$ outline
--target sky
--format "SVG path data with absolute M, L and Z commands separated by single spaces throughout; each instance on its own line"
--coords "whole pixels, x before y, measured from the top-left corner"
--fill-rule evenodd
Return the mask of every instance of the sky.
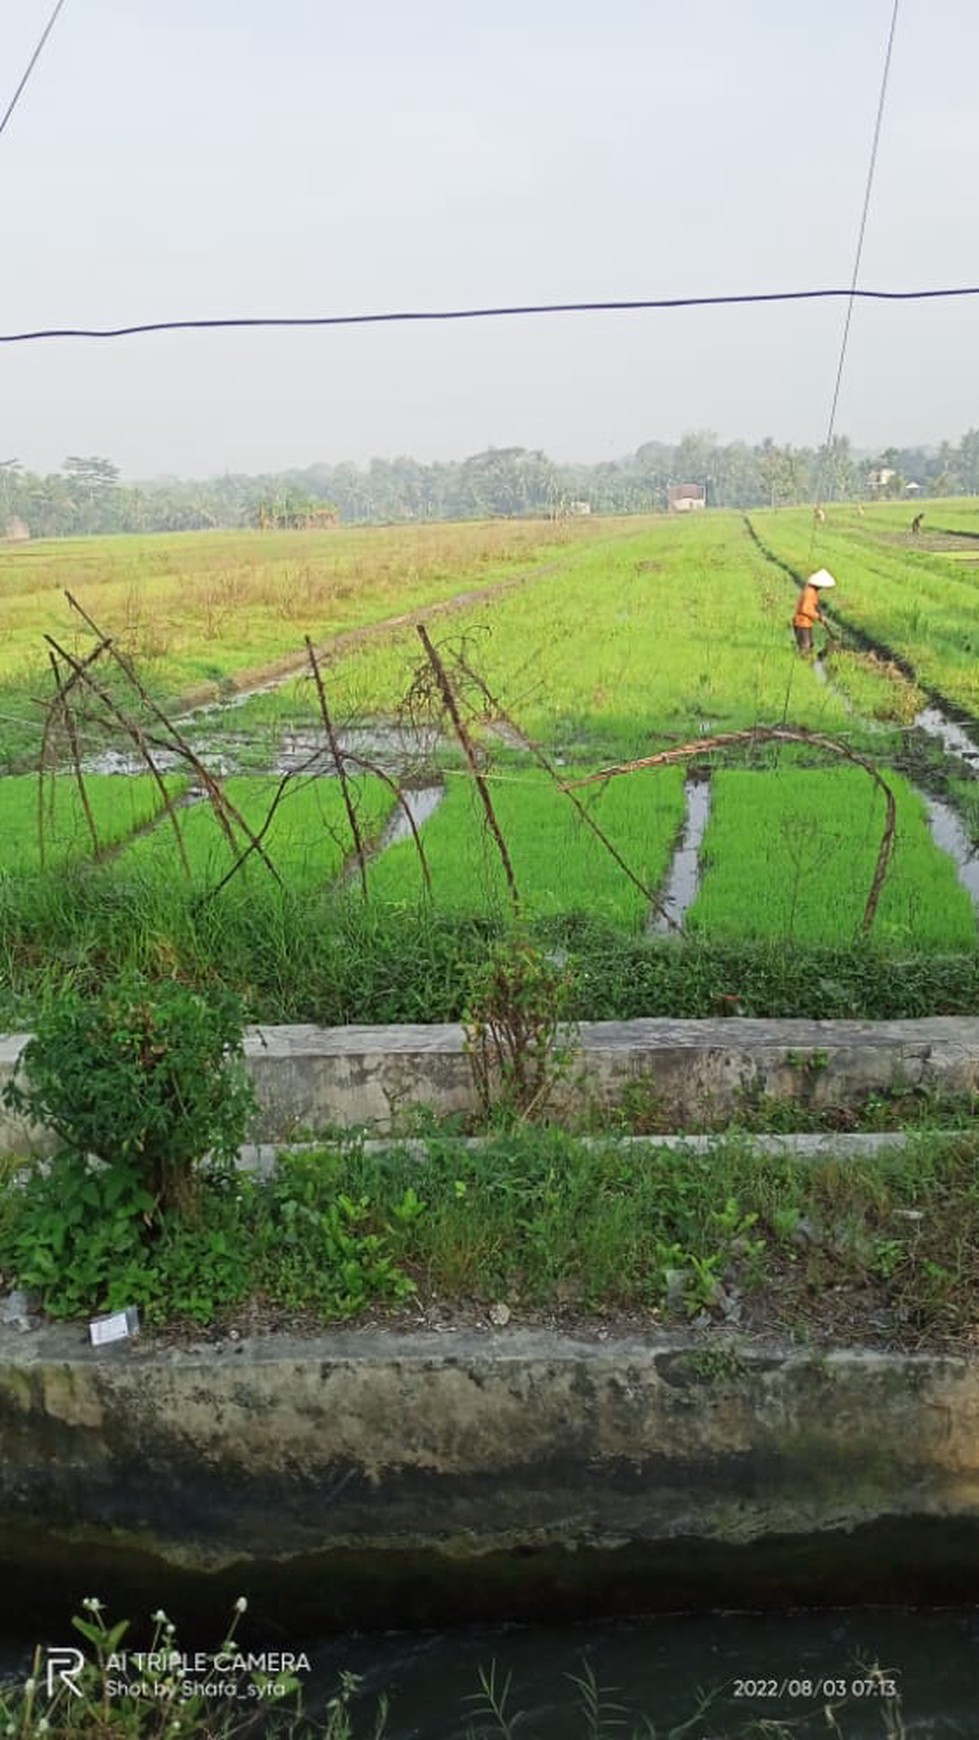
M 671 0 L 492 0 L 274 0 L 68 0 L 0 144 L 0 334 L 52 325 L 114 325 L 166 318 L 324 314 L 848 286 L 852 271 L 893 0 Z M 275 333 L 212 333 L 0 346 L 0 458 L 51 471 L 75 453 L 109 456 L 129 479 L 266 471 L 379 456 L 453 460 L 495 445 L 541 448 L 557 461 L 617 459 L 643 443 L 710 429 L 721 439 L 818 444 L 826 434 L 845 308 L 830 303 L 767 308 L 526 317 L 488 322 Z M 901 0 L 860 284 L 897 289 L 979 283 L 975 195 L 979 167 L 979 9 L 972 0 Z M 836 424 L 862 450 L 954 439 L 979 422 L 979 299 L 906 306 L 856 305 Z M 51 10 L 52 0 L 1 0 L 0 111 L 6 106 Z

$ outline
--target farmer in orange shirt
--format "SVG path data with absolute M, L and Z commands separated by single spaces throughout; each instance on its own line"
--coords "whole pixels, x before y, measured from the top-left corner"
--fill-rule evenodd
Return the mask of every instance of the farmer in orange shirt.
M 829 626 L 820 609 L 820 591 L 836 586 L 836 582 L 826 569 L 820 569 L 809 577 L 802 588 L 792 623 L 799 652 L 804 656 L 813 652 L 813 627 L 817 621 L 829 632 Z

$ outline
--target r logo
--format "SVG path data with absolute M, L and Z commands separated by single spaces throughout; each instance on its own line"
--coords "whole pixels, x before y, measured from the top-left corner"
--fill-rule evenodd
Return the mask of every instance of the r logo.
M 79 1649 L 72 1647 L 49 1648 L 46 1653 L 46 1685 L 48 1697 L 52 1697 L 56 1685 L 64 1684 L 74 1696 L 83 1696 L 75 1681 L 85 1665 L 85 1654 Z

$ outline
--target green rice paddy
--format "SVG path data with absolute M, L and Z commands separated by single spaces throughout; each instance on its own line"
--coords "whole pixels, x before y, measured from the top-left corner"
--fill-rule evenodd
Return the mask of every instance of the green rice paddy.
M 4 779 L 0 786 L 0 871 L 11 876 L 35 875 L 41 865 L 43 851 L 44 866 L 53 870 L 94 856 L 93 839 L 76 779 L 62 775 L 46 779 L 41 789 L 37 777 L 23 776 Z M 97 838 L 103 851 L 119 845 L 163 811 L 164 799 L 154 778 L 148 774 L 125 778 L 109 775 L 86 776 L 85 788 Z M 164 781 L 167 792 L 177 797 L 187 781 L 170 777 Z
M 803 573 L 821 565 L 829 568 L 839 582 L 830 602 L 833 613 L 912 665 L 919 679 L 974 716 L 979 715 L 979 574 L 971 563 L 972 550 L 949 552 L 947 539 L 924 544 L 897 530 L 891 517 L 832 510 L 813 540 L 811 514 L 801 511 L 751 515 L 757 533 L 774 553 Z M 944 525 L 965 520 L 942 504 L 936 504 L 934 517 Z M 906 526 L 911 510 L 903 510 L 903 521 Z
M 104 615 L 126 606 L 144 634 L 148 677 L 188 684 L 212 667 L 216 681 L 235 681 L 251 660 L 301 653 L 305 630 L 326 642 L 322 671 L 331 711 L 340 728 L 399 717 L 424 658 L 412 610 L 433 597 L 456 603 L 430 626 L 480 750 L 525 921 L 556 937 L 590 924 L 652 953 L 782 947 L 785 960 L 810 951 L 873 948 L 881 960 L 976 960 L 976 913 L 951 859 L 931 841 L 922 800 L 895 769 L 924 694 L 902 669 L 853 645 L 834 648 L 823 667 L 799 657 L 790 630 L 795 584 L 734 513 L 600 525 L 564 544 L 553 529 L 455 528 L 439 543 L 431 527 L 344 536 L 292 533 L 286 542 L 239 534 L 219 556 L 219 540 L 129 539 L 0 555 L 0 624 L 6 599 L 9 651 L 46 632 L 60 583 L 77 585 L 76 564 Z M 269 773 L 284 724 L 318 730 L 314 685 L 293 680 L 194 723 L 200 750 L 230 748 L 250 770 L 222 779 L 223 790 L 275 865 L 276 882 L 235 823 L 228 841 L 207 802 L 191 800 L 189 775 L 167 778 L 191 875 L 186 876 L 158 787 L 146 776 L 97 775 L 85 781 L 100 846 L 95 851 L 74 778 L 45 782 L 45 867 L 39 863 L 37 780 L 0 779 L 0 1007 L 22 1009 L 69 971 L 102 976 L 125 958 L 244 986 L 258 1015 L 315 1019 L 321 1006 L 304 987 L 303 952 L 326 951 L 345 1019 L 420 1018 L 413 988 L 431 972 L 454 1009 L 465 993 L 441 978 L 461 936 L 476 958 L 513 912 L 500 854 L 463 756 L 446 725 L 423 778 L 444 785 L 445 799 L 421 826 L 431 890 L 410 837 L 378 851 L 396 800 L 383 780 L 359 772 L 351 782 L 368 857 L 366 909 L 354 923 L 361 879 L 348 875 L 354 843 L 338 781 L 304 774 L 282 783 Z M 823 562 L 837 575 L 834 614 L 902 657 L 919 678 L 979 717 L 979 578 L 949 543 L 969 528 L 966 508 L 941 508 L 946 532 L 912 546 L 904 505 L 832 510 L 815 538 L 808 509 L 752 516 L 761 543 L 798 570 Z M 896 792 L 898 840 L 869 939 L 860 930 L 884 820 L 882 799 L 864 773 L 812 748 L 714 746 L 723 733 L 784 726 L 832 738 L 874 761 Z M 652 895 L 661 898 L 684 827 L 684 769 L 711 775 L 712 811 L 699 862 L 703 880 L 680 939 L 648 937 Z M 685 744 L 695 751 L 685 763 L 583 786 L 577 794 L 633 875 L 619 866 L 532 755 L 492 735 L 501 711 L 551 754 L 562 780 Z M 976 830 L 972 780 L 940 785 Z M 289 555 L 296 596 L 313 600 L 308 618 L 288 615 L 289 588 L 276 566 Z M 709 1011 L 729 997 L 727 966 L 696 992 Z M 602 1012 L 637 1008 L 632 986 L 602 992 Z M 473 599 L 472 578 L 519 578 L 519 583 Z M 207 618 L 225 561 L 227 614 Z M 0 765 L 17 720 L 0 721 Z M 362 971 L 339 957 L 348 946 L 364 951 Z M 330 634 L 361 627 L 370 633 L 330 644 Z M 149 646 L 172 631 L 169 653 Z M 247 862 L 215 893 L 243 853 Z
M 719 940 L 781 939 L 790 944 L 824 946 L 858 935 L 873 877 L 886 816 L 882 793 L 859 768 L 830 769 L 782 769 L 768 776 L 744 771 L 719 771 L 712 780 L 712 810 L 700 861 L 706 874 L 687 921 L 690 929 Z M 974 949 L 977 941 L 976 918 L 970 895 L 958 881 L 952 859 L 937 849 L 929 836 L 923 802 L 900 776 L 890 775 L 897 806 L 896 844 L 873 928 L 877 942 L 900 951 Z
M 466 607 L 439 625 L 436 637 L 449 659 L 460 646 L 493 693 L 531 735 L 551 745 L 628 755 L 707 729 L 728 730 L 788 719 L 817 730 L 854 729 L 844 702 L 797 657 L 789 625 L 794 606 L 792 585 L 755 549 L 739 515 L 719 515 L 706 524 L 673 522 L 577 553 L 573 564 L 500 598 L 493 606 Z M 417 635 L 411 626 L 331 660 L 326 674 L 335 717 L 395 714 L 424 655 Z M 315 717 L 315 699 L 307 684 L 258 697 L 237 712 L 242 728 Z M 868 671 L 866 680 L 884 716 L 894 718 L 888 681 Z
M 251 847 L 249 835 L 260 836 L 263 849 L 277 872 L 294 889 L 324 887 L 335 881 L 355 848 L 339 780 L 324 778 L 290 781 L 283 791 L 280 779 L 240 776 L 223 781 L 224 796 L 246 825 L 229 820 L 230 840 L 220 824 L 211 803 L 204 800 L 175 813 L 194 887 L 213 887 Z M 133 841 L 121 855 L 119 868 L 124 875 L 136 874 L 164 881 L 181 876 L 181 861 L 170 824 L 165 824 Z M 389 787 L 377 777 L 363 776 L 350 779 L 349 788 L 363 840 L 376 844 L 396 801 Z M 250 851 L 249 876 L 270 874 L 256 854 Z
M 643 927 L 651 903 L 624 873 L 567 798 L 540 769 L 511 767 L 491 781 L 492 803 L 508 850 L 523 911 L 536 917 L 589 912 L 632 930 Z M 506 911 L 509 899 L 505 872 L 476 789 L 467 778 L 450 776 L 446 799 L 424 829 L 423 841 L 431 878 L 431 898 L 435 908 L 455 915 Z M 654 891 L 662 884 L 683 819 L 682 773 L 668 767 L 639 794 L 619 779 L 581 794 L 588 811 L 641 883 Z M 380 856 L 372 865 L 369 880 L 371 899 L 393 905 L 413 904 L 427 897 L 414 842 L 406 839 Z

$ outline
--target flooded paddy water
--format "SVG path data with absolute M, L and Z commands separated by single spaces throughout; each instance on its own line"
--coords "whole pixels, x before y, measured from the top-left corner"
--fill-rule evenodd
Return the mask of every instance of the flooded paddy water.
M 972 771 L 979 771 L 979 748 L 963 727 L 934 705 L 929 705 L 917 714 L 914 720 L 914 727 L 941 744 L 947 753 L 960 759 Z
M 700 878 L 700 853 L 709 818 L 711 797 L 709 778 L 698 776 L 687 780 L 684 785 L 685 817 L 681 838 L 672 860 L 664 895 L 651 914 L 647 928 L 650 934 L 668 934 L 683 927 L 684 920 L 698 893 Z
M 956 811 L 946 802 L 922 792 L 928 818 L 929 827 L 934 843 L 954 860 L 960 882 L 967 890 L 979 911 L 979 857 Z
M 246 773 L 282 776 L 292 773 L 337 777 L 336 759 L 321 729 L 307 728 L 247 734 L 232 732 L 198 738 L 191 730 L 185 734 L 186 742 L 203 767 L 220 778 Z M 429 767 L 441 740 L 438 732 L 410 728 L 382 720 L 336 729 L 337 748 L 348 772 L 355 773 L 361 765 L 371 764 L 394 776 Z M 146 759 L 134 748 L 107 748 L 85 757 L 81 765 L 86 773 L 135 775 L 146 771 Z M 153 761 L 163 773 L 187 768 L 188 762 L 178 749 L 152 749 Z

